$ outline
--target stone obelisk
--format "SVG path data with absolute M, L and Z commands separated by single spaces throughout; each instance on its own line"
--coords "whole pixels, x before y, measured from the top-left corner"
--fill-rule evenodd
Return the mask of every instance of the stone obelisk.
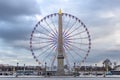
M 58 50 L 57 63 L 57 75 L 59 76 L 63 76 L 65 74 L 64 69 L 64 61 L 63 48 L 63 40 L 62 27 L 62 12 L 60 8 L 58 15 L 58 44 L 57 48 Z

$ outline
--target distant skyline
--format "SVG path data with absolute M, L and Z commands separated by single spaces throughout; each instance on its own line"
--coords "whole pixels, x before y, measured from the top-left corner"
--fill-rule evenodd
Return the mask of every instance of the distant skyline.
M 86 25 L 90 33 L 92 42 L 92 48 L 86 61 L 87 66 L 88 65 L 93 65 L 97 63 L 99 64 L 97 65 L 102 65 L 102 61 L 103 61 L 107 58 L 111 60 L 113 62 L 117 62 L 117 64 L 120 64 L 120 15 L 120 0 L 46 0 L 0 0 L 0 64 L 6 64 L 17 65 L 17 62 L 19 62 L 19 65 L 25 65 L 23 64 L 30 65 L 38 65 L 33 58 L 30 51 L 29 46 L 29 40 L 31 32 L 37 22 L 45 16 L 50 14 L 53 13 L 57 13 L 60 8 L 61 8 L 63 12 L 71 14 L 77 17 L 83 21 Z

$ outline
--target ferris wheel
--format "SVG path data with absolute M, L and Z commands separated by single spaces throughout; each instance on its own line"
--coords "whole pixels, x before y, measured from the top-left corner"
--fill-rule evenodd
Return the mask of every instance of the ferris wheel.
M 63 43 L 62 48 L 63 46 L 63 52 L 64 60 L 65 64 L 70 65 L 74 64 L 72 63 L 78 63 L 76 64 L 81 65 L 81 63 L 84 63 L 86 59 L 89 54 L 91 47 L 91 41 L 89 32 L 85 24 L 78 18 L 70 14 L 66 13 L 62 13 L 62 39 Z M 59 22 L 58 24 L 59 17 L 59 13 L 54 13 L 46 16 L 37 23 L 32 31 L 30 41 L 30 47 L 32 54 L 33 58 L 39 63 L 37 64 L 44 65 L 44 63 L 48 63 L 46 64 L 52 66 L 57 64 L 57 60 L 58 52 L 57 53 L 58 47 L 58 35 L 59 29 L 58 31 Z

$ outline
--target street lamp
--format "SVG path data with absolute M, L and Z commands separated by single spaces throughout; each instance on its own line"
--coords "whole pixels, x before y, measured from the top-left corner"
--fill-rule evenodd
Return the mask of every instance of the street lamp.
M 46 72 L 47 64 L 45 61 L 45 78 L 47 75 L 47 70 Z
M 96 74 L 97 77 L 97 64 L 95 64 Z
M 25 74 L 25 63 L 24 65 L 24 76 Z
M 102 77 L 106 77 L 105 68 L 105 64 L 103 62 L 103 72 L 104 76 Z
M 92 65 L 90 65 L 90 71 L 91 73 L 89 74 L 92 74 Z
M 16 72 L 18 69 L 18 67 L 19 63 L 17 61 L 17 67 Z
M 74 73 L 76 71 L 75 68 L 76 64 L 74 62 Z
M 76 65 L 74 61 L 74 77 L 76 77 L 76 71 L 75 67 Z

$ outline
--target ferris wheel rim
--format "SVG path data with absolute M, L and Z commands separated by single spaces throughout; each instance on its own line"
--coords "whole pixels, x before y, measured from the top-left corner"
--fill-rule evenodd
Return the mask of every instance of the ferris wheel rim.
M 52 14 L 51 14 L 47 16 L 46 16 L 39 21 L 38 22 L 35 26 L 31 34 L 30 41 L 30 49 L 32 53 L 33 58 L 37 61 L 35 62 L 38 62 L 40 64 L 42 63 L 37 59 L 33 50 L 32 43 L 32 39 L 34 32 L 40 23 L 44 21 L 45 20 L 50 17 L 57 16 L 58 14 L 59 13 L 54 13 Z M 88 37 L 87 37 L 89 42 L 88 45 L 88 50 L 86 51 L 86 55 L 82 61 L 80 62 L 85 62 L 86 59 L 90 51 L 91 47 L 91 40 L 89 32 L 85 24 L 78 18 L 70 14 L 64 13 L 62 13 L 62 15 L 68 16 L 73 18 L 77 20 L 78 22 L 82 24 L 85 29 L 85 30 L 87 33 Z

